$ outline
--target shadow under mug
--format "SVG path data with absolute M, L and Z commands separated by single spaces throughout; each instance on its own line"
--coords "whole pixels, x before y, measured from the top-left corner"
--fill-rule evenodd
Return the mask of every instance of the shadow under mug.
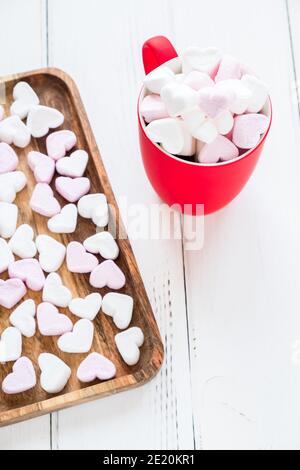
M 270 117 L 270 123 L 267 130 L 260 140 L 256 147 L 246 152 L 240 156 L 232 160 L 215 164 L 203 164 L 184 160 L 168 153 L 160 146 L 149 139 L 145 131 L 145 123 L 140 113 L 140 104 L 146 94 L 145 86 L 140 93 L 138 104 L 138 120 L 140 147 L 144 165 L 148 178 L 154 189 L 163 201 L 185 213 L 195 215 L 212 213 L 222 208 L 232 201 L 241 191 L 250 177 L 258 161 L 271 125 L 272 117 L 272 108 L 270 98 L 265 106 L 263 113 Z M 174 48 L 168 39 L 162 36 L 157 36 L 145 42 L 143 49 L 144 70 L 147 74 L 160 65 L 164 64 L 177 73 L 180 71 L 180 61 Z

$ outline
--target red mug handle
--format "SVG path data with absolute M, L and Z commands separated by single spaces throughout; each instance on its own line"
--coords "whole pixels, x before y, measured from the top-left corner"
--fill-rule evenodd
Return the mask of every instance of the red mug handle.
M 164 63 L 178 56 L 178 55 L 174 47 L 171 43 L 166 37 L 162 36 L 156 36 L 151 38 L 144 43 L 142 51 L 144 68 L 146 74 L 150 73 L 153 70 Z

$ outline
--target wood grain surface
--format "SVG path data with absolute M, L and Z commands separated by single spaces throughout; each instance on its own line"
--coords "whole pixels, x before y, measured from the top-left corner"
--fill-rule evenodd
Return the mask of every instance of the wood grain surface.
M 70 354 L 61 352 L 57 346 L 57 337 L 46 337 L 38 333 L 32 338 L 23 338 L 23 354 L 33 361 L 38 375 L 37 357 L 42 352 L 50 352 L 57 355 L 71 367 L 72 375 L 63 392 L 53 397 L 42 390 L 39 384 L 33 389 L 22 394 L 10 396 L 0 393 L 0 425 L 8 424 L 45 413 L 140 385 L 152 378 L 160 368 L 163 356 L 163 350 L 157 326 L 128 239 L 124 237 L 125 231 L 119 216 L 119 212 L 76 86 L 70 77 L 58 69 L 45 68 L 32 72 L 6 77 L 1 80 L 6 86 L 6 112 L 11 104 L 13 87 L 19 80 L 25 80 L 32 86 L 40 98 L 41 104 L 53 107 L 61 111 L 66 118 L 61 128 L 73 130 L 78 138 L 76 148 L 86 150 L 90 157 L 86 173 L 91 182 L 91 193 L 104 192 L 107 198 L 117 233 L 124 236 L 118 240 L 120 254 L 116 262 L 126 276 L 126 286 L 118 292 L 130 295 L 134 298 L 134 311 L 131 326 L 140 326 L 145 334 L 145 342 L 141 349 L 141 359 L 135 367 L 128 367 L 121 358 L 116 349 L 114 337 L 118 331 L 111 318 L 101 313 L 94 320 L 95 330 L 94 339 L 91 351 L 98 351 L 113 361 L 117 368 L 116 378 L 107 382 L 82 385 L 76 377 L 76 369 L 86 354 Z M 95 225 L 89 220 L 79 217 L 76 231 L 72 234 L 55 235 L 47 229 L 47 219 L 32 211 L 29 205 L 30 196 L 36 183 L 32 173 L 27 164 L 27 155 L 29 151 L 34 150 L 46 153 L 45 138 L 33 139 L 25 149 L 16 149 L 20 161 L 19 168 L 26 173 L 28 180 L 27 187 L 18 194 L 15 202 L 19 208 L 19 224 L 26 223 L 31 225 L 37 234 L 49 234 L 65 245 L 74 240 L 82 242 L 89 236 L 95 233 Z M 89 285 L 89 275 L 71 274 L 64 263 L 59 272 L 65 285 L 72 291 L 73 297 L 83 297 L 96 290 Z M 9 315 L 12 311 L 1 308 L 0 331 L 9 326 Z M 0 366 L 0 381 L 11 371 L 12 362 Z M 26 298 L 33 298 L 37 305 L 42 301 L 40 293 L 28 291 Z M 74 323 L 79 319 L 67 309 L 60 309 L 61 313 L 66 313 Z M 104 296 L 109 290 L 105 288 L 98 291 Z M 62 206 L 67 203 L 56 193 Z M 51 186 L 54 190 L 55 176 Z M 0 276 L 5 279 L 7 274 Z

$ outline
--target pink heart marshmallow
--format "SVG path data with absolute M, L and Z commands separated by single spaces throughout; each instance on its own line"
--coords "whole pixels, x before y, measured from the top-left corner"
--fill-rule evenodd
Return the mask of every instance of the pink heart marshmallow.
M 221 160 L 221 161 L 225 161 L 230 160 L 239 156 L 239 150 L 230 140 L 220 134 L 212 143 L 203 145 L 198 155 L 198 161 L 201 163 L 216 163 Z
M 90 279 L 90 283 L 93 287 L 98 288 L 102 288 L 106 286 L 112 289 L 116 290 L 120 289 L 125 285 L 126 281 L 125 276 L 121 269 L 117 266 L 115 262 L 111 260 L 106 260 L 100 264 L 91 272 Z
M 201 110 L 208 116 L 212 118 L 216 117 L 229 108 L 230 101 L 231 97 L 228 93 L 217 91 L 213 88 L 209 87 L 201 89 L 198 93 L 198 104 Z
M 47 138 L 46 141 L 47 152 L 49 157 L 55 160 L 59 160 L 65 156 L 67 151 L 71 150 L 75 145 L 77 140 L 75 133 L 69 130 L 62 130 L 51 133 Z
M 82 361 L 78 368 L 77 373 L 77 377 L 81 382 L 85 383 L 95 381 L 96 379 L 101 380 L 108 380 L 113 378 L 116 374 L 116 368 L 112 361 L 111 361 L 104 356 L 96 352 L 92 352 Z
M 26 294 L 27 290 L 24 283 L 19 279 L 9 279 L 5 281 L 0 279 L 0 305 L 7 309 L 10 309 L 16 305 Z
M 215 82 L 216 82 L 229 79 L 236 79 L 240 80 L 242 75 L 241 66 L 239 62 L 233 57 L 229 55 L 224 55 L 221 61 L 218 72 L 217 73 L 215 78 Z
M 81 243 L 74 241 L 69 243 L 67 247 L 66 258 L 67 266 L 69 271 L 75 273 L 89 273 L 93 271 L 99 263 L 97 257 L 89 253 L 87 253 L 84 247 Z
M 53 305 L 47 302 L 43 302 L 38 306 L 37 311 L 37 321 L 39 330 L 42 335 L 47 336 L 57 336 L 72 331 L 73 327 L 72 322 L 69 317 L 63 314 L 59 313 L 58 309 Z
M 83 177 L 76 178 L 64 177 L 63 176 L 57 178 L 55 182 L 55 186 L 58 193 L 68 201 L 72 203 L 77 202 L 80 198 L 88 193 L 90 189 L 90 182 L 89 178 Z
M 142 102 L 140 106 L 140 111 L 143 118 L 144 118 L 147 124 L 155 120 L 169 117 L 167 112 L 166 107 L 160 96 L 155 94 L 150 94 L 145 97 Z
M 0 174 L 15 171 L 17 167 L 19 162 L 17 154 L 15 152 L 11 146 L 4 142 L 0 142 Z
M 52 217 L 57 214 L 61 212 L 61 207 L 57 199 L 53 196 L 53 192 L 51 188 L 48 184 L 44 183 L 38 183 L 35 187 L 30 200 L 30 205 L 32 210 L 46 217 Z
M 39 291 L 43 289 L 45 282 L 45 276 L 43 271 L 37 259 L 23 259 L 14 262 L 10 264 L 8 270 L 10 278 L 16 278 L 26 283 L 28 288 L 34 291 Z
M 198 91 L 203 88 L 210 87 L 214 86 L 215 83 L 209 75 L 205 73 L 197 71 L 192 71 L 186 75 L 183 81 L 183 83 L 191 87 L 195 90 Z
M 13 365 L 12 372 L 5 377 L 2 383 L 2 389 L 4 393 L 9 394 L 16 394 L 24 392 L 29 390 L 36 386 L 36 373 L 31 360 L 24 356 L 18 359 Z
M 45 183 L 50 184 L 54 175 L 55 169 L 55 161 L 46 155 L 36 151 L 32 151 L 28 153 L 27 160 L 28 164 L 30 168 L 33 172 L 35 178 L 38 183 Z
M 238 147 L 242 149 L 250 149 L 256 146 L 259 142 L 261 135 L 265 133 L 268 128 L 269 124 L 269 118 L 262 114 L 245 114 L 236 117 L 234 121 L 233 134 L 233 143 Z

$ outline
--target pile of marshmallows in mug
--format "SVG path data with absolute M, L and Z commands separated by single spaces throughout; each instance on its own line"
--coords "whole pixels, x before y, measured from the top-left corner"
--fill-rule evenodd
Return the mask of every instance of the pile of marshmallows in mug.
M 99 292 L 93 292 L 85 298 L 72 298 L 72 294 L 57 272 L 65 261 L 69 272 L 78 274 L 90 273 L 90 285 L 98 290 L 105 287 L 116 290 L 121 289 L 126 283 L 125 275 L 115 262 L 119 254 L 119 248 L 113 236 L 107 231 L 103 231 L 109 220 L 109 209 L 105 195 L 101 193 L 90 194 L 90 179 L 83 176 L 90 156 L 83 150 L 73 151 L 70 156 L 65 156 L 76 144 L 76 135 L 71 130 L 60 130 L 49 134 L 46 139 L 47 155 L 34 151 L 28 152 L 27 161 L 36 181 L 29 205 L 33 211 L 48 218 L 47 224 L 50 232 L 57 234 L 74 233 L 79 222 L 78 214 L 94 223 L 96 233 L 85 240 L 71 242 L 66 246 L 47 234 L 35 235 L 34 230 L 27 224 L 18 225 L 19 208 L 14 202 L 17 194 L 27 185 L 26 174 L 17 170 L 19 159 L 11 144 L 24 149 L 30 142 L 31 137 L 40 138 L 64 123 L 64 115 L 56 109 L 40 105 L 38 96 L 27 82 L 18 82 L 13 91 L 14 101 L 10 109 L 11 115 L 6 118 L 1 107 L 0 137 L 0 273 L 8 272 L 8 280 L 0 279 L 0 308 L 3 316 L 3 308 L 14 309 L 8 318 L 11 325 L 1 332 L 0 349 L 0 363 L 15 361 L 11 372 L 2 381 L 2 390 L 7 394 L 21 393 L 36 386 L 36 374 L 32 361 L 22 354 L 23 337 L 32 338 L 36 332 L 36 325 L 42 337 L 57 336 L 58 349 L 67 353 L 89 353 L 92 347 L 94 334 L 94 320 L 101 311 L 111 317 L 119 330 L 124 330 L 115 335 L 116 346 L 123 360 L 130 366 L 138 362 L 144 338 L 142 330 L 137 327 L 128 328 L 132 320 L 133 300 L 131 296 L 114 292 L 107 293 L 103 298 Z M 40 381 L 41 386 L 47 393 L 58 393 L 65 387 L 71 375 L 71 368 L 58 357 L 45 351 L 38 356 L 38 363 L 41 370 Z M 116 365 L 98 352 L 92 352 L 82 361 L 77 370 L 77 378 L 84 383 L 97 379 L 106 380 L 115 377 Z M 56 170 L 58 176 L 55 181 L 56 190 L 68 203 L 62 208 L 50 186 Z M 33 299 L 23 300 L 28 291 L 42 291 L 42 303 L 36 305 Z M 59 308 L 68 308 L 79 320 L 74 324 L 68 316 L 59 312 Z
M 194 161 L 204 164 L 213 164 L 234 159 L 257 145 L 269 126 L 269 117 L 264 114 L 264 107 L 268 99 L 268 90 L 265 84 L 237 60 L 232 56 L 224 55 L 216 48 L 201 49 L 196 47 L 190 47 L 183 52 L 179 59 L 180 64 L 180 70 L 172 70 L 171 65 L 162 65 L 155 69 L 146 76 L 144 82 L 147 93 L 140 104 L 140 112 L 146 123 L 146 133 L 153 142 L 161 144 L 164 150 L 176 156 L 189 157 L 194 157 Z M 176 69 L 178 63 L 174 61 Z

